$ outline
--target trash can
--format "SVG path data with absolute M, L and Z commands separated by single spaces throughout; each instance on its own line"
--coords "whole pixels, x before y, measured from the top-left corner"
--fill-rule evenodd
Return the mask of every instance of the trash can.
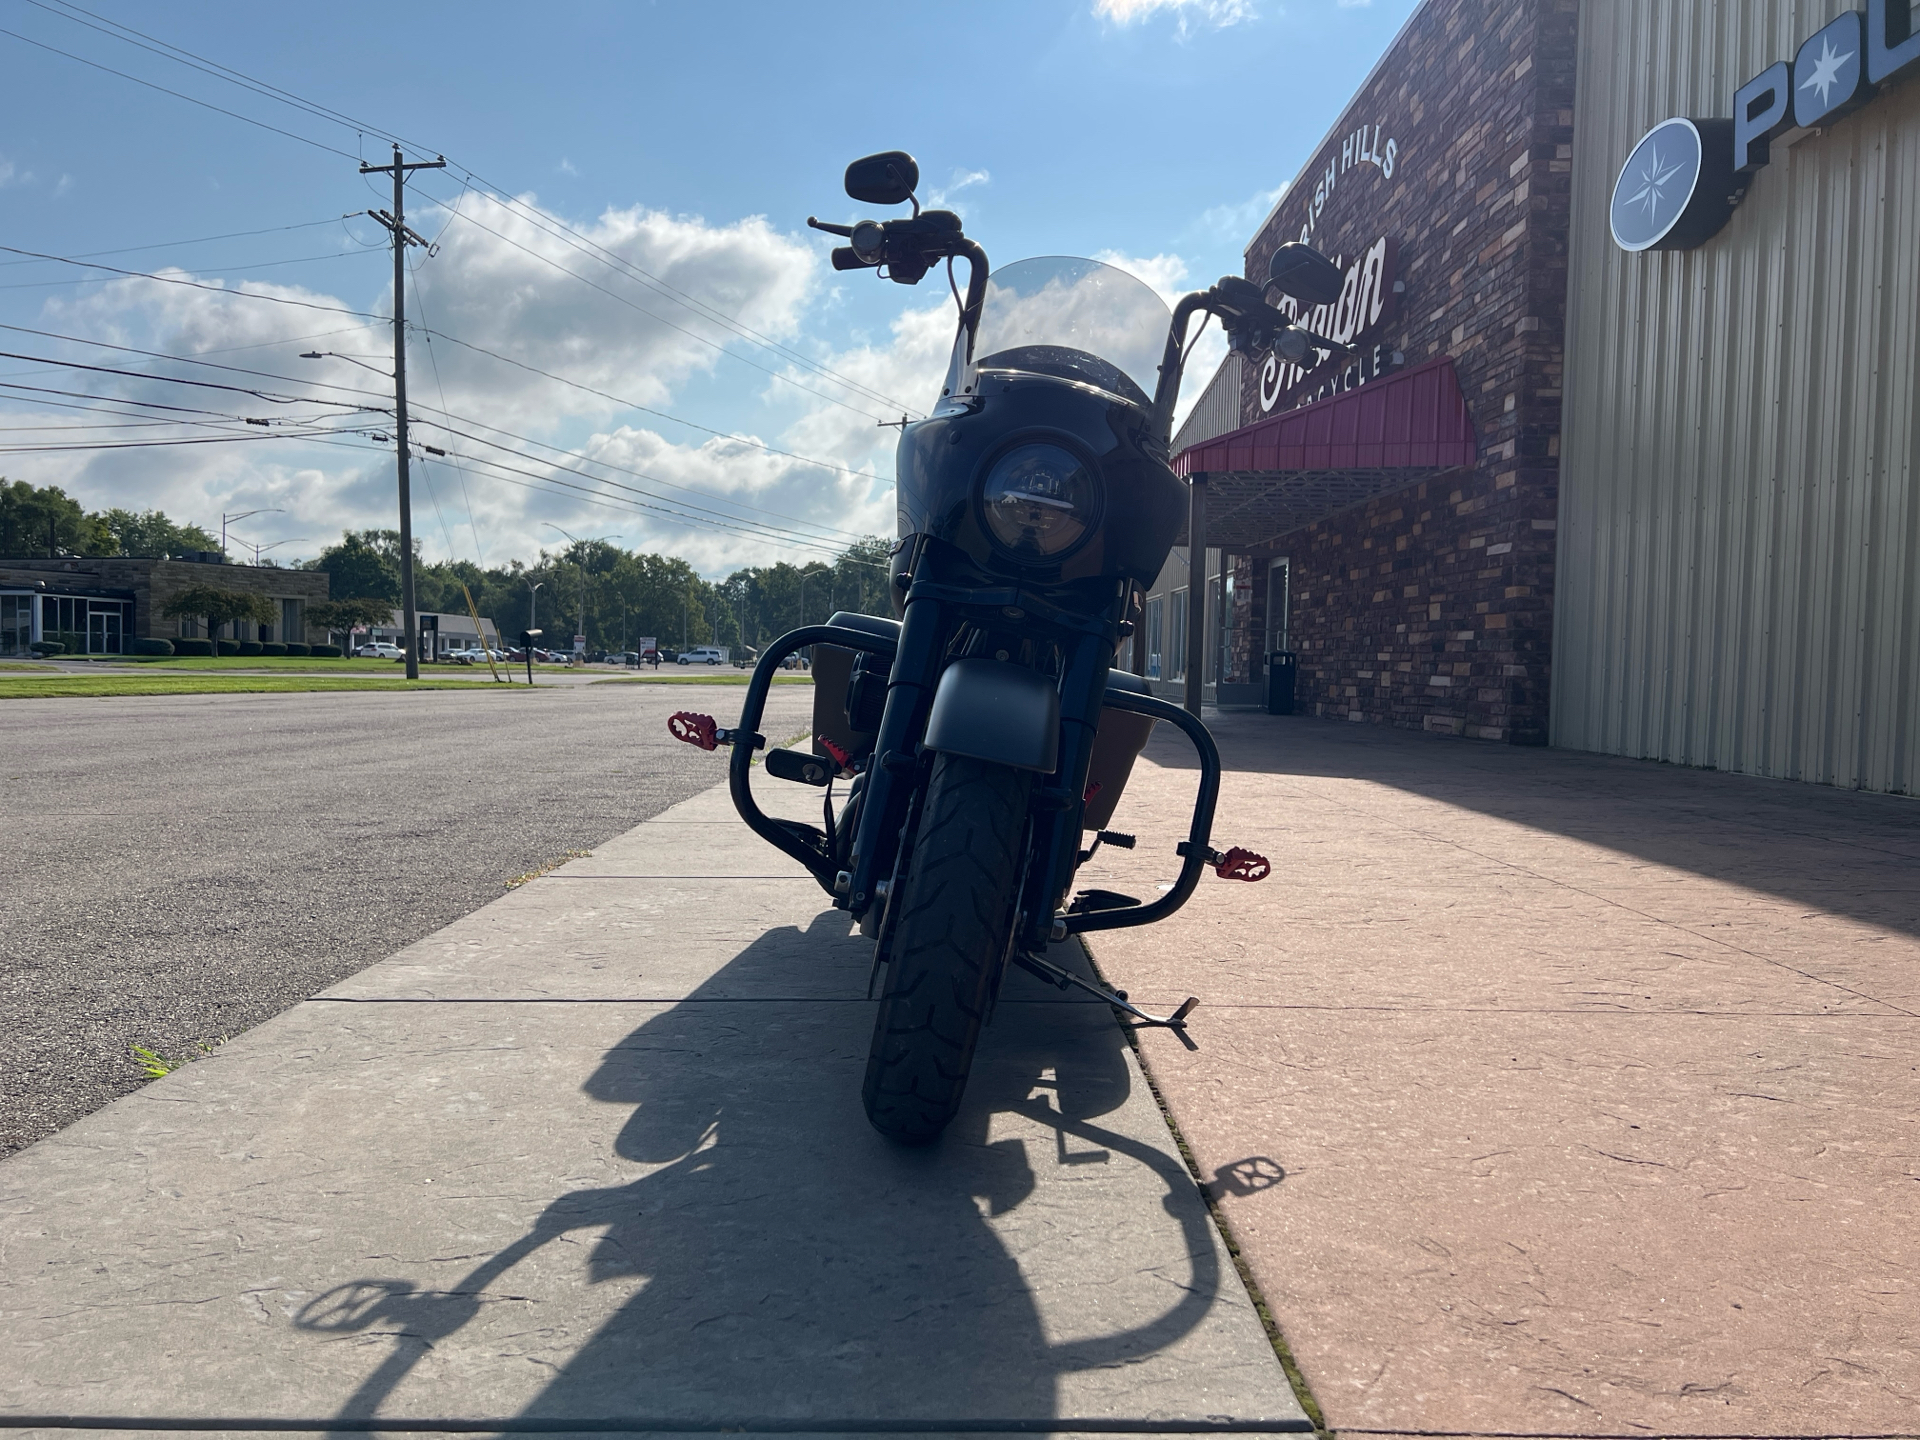
M 1294 713 L 1295 691 L 1297 672 L 1297 652 L 1276 651 L 1267 654 L 1268 686 L 1267 708 L 1270 715 L 1290 715 Z

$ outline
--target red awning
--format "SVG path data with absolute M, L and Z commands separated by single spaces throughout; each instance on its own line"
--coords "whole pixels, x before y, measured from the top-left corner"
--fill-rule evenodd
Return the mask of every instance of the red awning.
M 1177 473 L 1356 471 L 1447 468 L 1475 463 L 1477 453 L 1475 432 L 1450 357 L 1443 356 L 1418 367 L 1367 384 L 1304 407 L 1277 414 L 1186 449 L 1172 462 Z

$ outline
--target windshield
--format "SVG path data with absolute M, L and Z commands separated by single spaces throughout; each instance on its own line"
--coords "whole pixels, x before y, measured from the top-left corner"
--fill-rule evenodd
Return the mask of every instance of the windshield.
M 1088 383 L 1142 406 L 1150 406 L 1171 321 L 1169 308 L 1148 285 L 1124 271 L 1095 261 L 1068 257 L 1045 257 L 1021 261 L 994 271 L 988 281 L 973 347 L 973 365 L 962 374 L 965 352 L 957 346 L 953 370 L 960 383 L 951 389 L 971 389 L 978 368 L 1019 369 Z

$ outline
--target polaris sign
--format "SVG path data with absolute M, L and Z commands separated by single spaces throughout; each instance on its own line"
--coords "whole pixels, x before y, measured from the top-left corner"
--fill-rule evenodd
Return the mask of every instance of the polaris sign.
M 1671 118 L 1652 128 L 1635 147 L 1620 172 L 1610 204 L 1610 227 L 1617 245 L 1628 252 L 1693 249 L 1723 229 L 1754 175 L 1770 162 L 1770 142 L 1789 130 L 1828 125 L 1873 98 L 1876 87 L 1920 66 L 1920 28 L 1914 24 L 1915 0 L 1870 0 L 1866 11 L 1847 11 L 1804 41 L 1791 65 L 1779 60 L 1741 86 L 1733 96 L 1733 119 Z

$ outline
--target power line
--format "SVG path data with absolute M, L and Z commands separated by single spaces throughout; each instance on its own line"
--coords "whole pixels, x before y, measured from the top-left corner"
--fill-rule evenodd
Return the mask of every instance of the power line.
M 391 317 L 283 297 L 236 290 L 177 277 L 124 269 L 95 262 L 0 245 L 0 252 L 105 271 L 127 278 L 138 278 L 203 290 L 233 298 L 246 298 L 375 321 L 386 321 Z
M 656 501 L 665 506 L 678 507 L 676 513 L 689 511 L 699 515 L 712 516 L 722 523 L 773 539 L 815 541 L 816 537 L 803 535 L 744 517 L 732 516 L 705 507 L 659 495 L 539 456 L 528 455 L 500 442 L 449 426 L 442 426 L 449 434 L 557 470 L 561 470 Z M 653 477 L 585 457 L 575 457 L 583 463 L 599 465 L 603 468 L 619 470 L 659 484 Z M 818 538 L 818 544 L 829 546 L 846 542 L 829 535 Z M 854 532 L 843 532 L 839 535 L 855 538 Z
M 433 336 L 525 371 L 637 411 L 670 421 L 735 443 L 794 460 L 815 467 L 870 479 L 879 478 L 871 473 L 783 450 L 743 436 L 682 418 L 567 378 L 492 350 L 437 331 L 427 331 Z
M 77 258 L 91 258 L 165 248 L 176 248 L 240 238 L 247 238 L 335 224 L 358 215 L 358 210 L 320 220 L 191 239 L 130 246 L 92 252 L 83 252 Z M 0 261 L 0 268 L 41 262 L 31 260 Z
M 296 396 L 275 395 L 258 389 L 180 377 L 155 376 L 118 368 L 93 365 L 15 352 L 0 351 L 0 358 L 17 359 L 64 368 L 150 381 L 160 381 L 197 388 L 244 394 L 275 404 L 315 404 L 345 407 L 347 402 Z
M 505 188 L 481 176 L 469 167 L 458 166 L 468 185 L 477 184 L 489 192 L 496 202 L 525 219 L 544 234 L 601 263 L 624 272 L 654 290 L 710 320 L 804 368 L 832 379 L 852 391 L 878 400 L 891 407 L 910 411 L 914 409 L 862 383 L 849 378 L 794 349 L 784 345 L 675 287 L 577 231 L 563 221 L 527 206 Z M 380 127 L 308 100 L 296 94 L 186 49 L 62 0 L 57 9 L 38 0 L 28 0 L 38 8 L 179 63 L 267 98 L 279 101 L 314 117 L 338 124 L 362 134 L 369 133 L 382 136 L 398 144 L 412 144 L 415 149 L 426 149 Z M 781 372 L 758 365 L 714 342 L 639 307 L 579 274 L 499 234 L 453 206 L 429 195 L 430 199 L 448 209 L 453 217 L 466 219 L 506 243 L 512 244 L 574 278 L 658 321 L 718 350 L 815 396 L 876 419 L 880 418 L 799 383 Z M 331 149 L 307 138 L 265 126 L 309 144 Z M 252 124 L 264 124 L 233 111 L 220 111 Z M 142 84 L 151 84 L 104 66 L 95 66 Z M 191 97 L 179 95 L 193 103 L 206 104 Z M 344 151 L 331 150 L 344 156 Z
M 662 296 L 789 361 L 837 382 L 856 394 L 893 407 L 902 407 L 902 402 L 849 377 L 751 327 L 670 284 L 614 251 L 567 225 L 565 221 L 528 205 L 502 188 L 466 170 L 467 181 L 481 183 L 489 197 L 545 234 L 582 254 L 633 279 Z M 453 213 L 453 217 L 480 224 L 453 204 L 427 196 Z
M 242 274 L 263 269 L 360 257 L 349 251 L 336 251 L 317 255 L 223 267 L 223 271 L 230 274 Z M 53 288 L 94 283 L 111 283 L 118 276 L 85 276 L 67 280 L 31 282 L 13 282 L 0 285 L 0 290 L 35 288 Z
M 486 225 L 468 214 L 459 218 L 518 250 L 646 317 L 720 353 L 811 395 L 870 419 L 884 419 L 845 401 L 814 389 L 779 371 L 759 364 L 711 339 L 670 321 L 621 294 L 608 288 Z M 444 203 L 427 194 L 426 199 L 445 206 Z
M 696 487 L 678 484 L 597 458 L 581 456 L 577 452 L 536 440 L 488 423 L 460 415 L 444 408 L 444 395 L 443 406 L 437 410 L 432 406 L 423 405 L 418 407 L 431 414 L 438 414 L 449 420 L 490 431 L 538 448 L 580 459 L 585 463 L 595 464 L 604 468 L 616 470 L 667 488 L 703 496 L 734 507 L 767 515 L 791 525 L 800 525 L 834 534 L 854 536 L 855 532 L 816 522 L 802 520 L 779 511 L 771 510 Z M 388 397 L 376 392 L 330 382 L 308 380 L 242 367 L 226 365 L 171 354 L 65 335 L 59 333 L 0 323 L 0 330 L 7 330 L 80 344 L 92 345 L 117 351 L 201 366 L 228 373 L 239 374 L 332 390 L 359 397 L 384 400 Z M 520 363 L 459 340 L 455 337 L 423 327 L 423 332 L 430 337 L 437 335 L 441 338 L 516 365 Z M 583 386 L 554 374 L 551 378 L 625 405 L 630 403 L 618 397 Z M 791 456 L 805 463 L 831 469 L 845 469 L 809 457 Z M 176 377 L 159 375 L 140 377 L 160 381 L 173 381 Z M 384 407 L 363 407 L 378 410 L 382 413 L 392 413 Z M 342 404 L 342 402 L 316 400 L 312 403 Z M 791 452 L 773 451 L 777 454 L 789 456 Z M 756 442 L 741 440 L 740 443 L 751 444 Z M 664 412 L 647 411 L 649 413 L 664 414 Z M 677 421 L 678 417 L 664 416 Z M 866 472 L 848 472 L 857 475 Z M 541 375 L 549 372 L 535 371 Z M 429 339 L 429 352 L 431 356 L 431 347 Z
M 201 107 L 313 147 L 350 159 L 357 158 L 340 149 L 253 118 L 85 58 L 0 26 L 0 33 L 33 46 Z

